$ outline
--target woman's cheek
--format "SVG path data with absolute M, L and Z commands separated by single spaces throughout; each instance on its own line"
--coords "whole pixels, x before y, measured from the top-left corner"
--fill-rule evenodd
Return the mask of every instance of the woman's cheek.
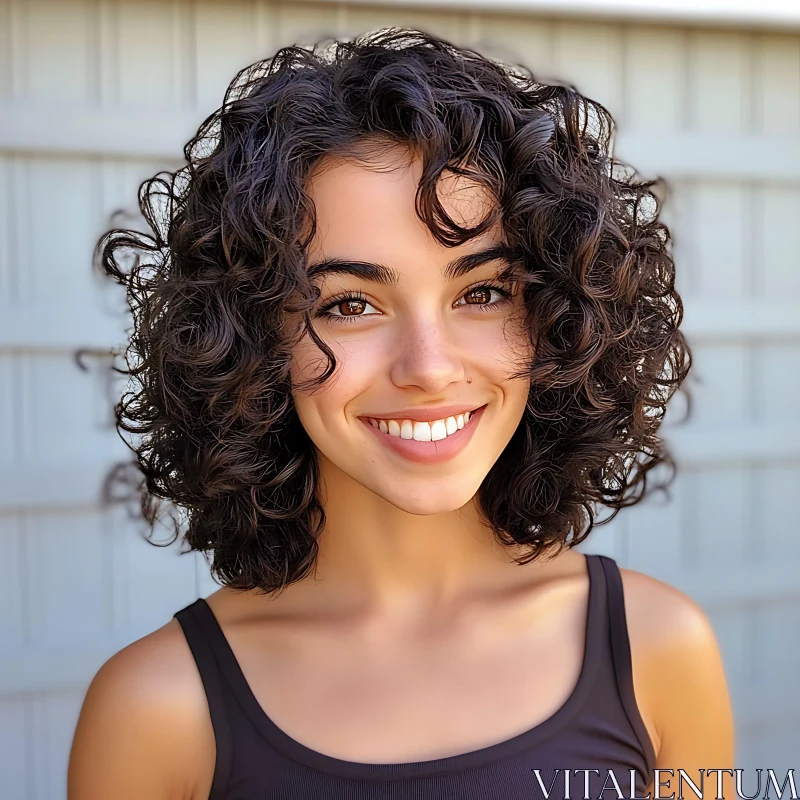
M 393 335 L 385 332 L 371 331 L 366 331 L 359 335 L 354 335 L 341 345 L 341 359 L 346 370 L 353 375 L 366 374 L 374 375 L 381 371 L 389 372 L 391 366 L 390 362 L 392 349 L 391 344 Z
M 490 324 L 474 324 L 470 326 L 465 325 L 461 334 L 461 340 L 465 346 L 465 352 L 476 354 L 480 354 L 480 360 L 488 372 L 506 372 L 511 364 L 516 365 L 521 361 L 529 358 L 533 350 L 528 331 L 519 319 L 504 316 Z
M 390 367 L 385 343 L 378 337 L 365 332 L 360 335 L 349 335 L 335 340 L 331 335 L 323 338 L 335 358 L 335 370 L 320 388 L 296 398 L 296 402 L 304 406 L 307 412 L 324 419 L 339 418 L 351 402 L 375 388 L 383 374 L 387 374 Z M 296 358 L 298 373 L 302 373 L 305 381 L 321 375 L 328 364 L 328 358 L 313 344 Z
M 291 377 L 293 385 L 312 381 L 322 374 L 325 368 L 325 358 L 321 351 L 314 345 L 303 342 L 295 348 L 292 354 Z

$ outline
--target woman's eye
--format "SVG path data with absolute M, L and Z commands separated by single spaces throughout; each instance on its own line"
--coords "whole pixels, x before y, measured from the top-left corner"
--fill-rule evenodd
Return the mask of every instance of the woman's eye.
M 348 321 L 353 318 L 371 315 L 364 312 L 368 309 L 372 309 L 372 314 L 377 312 L 365 298 L 357 297 L 345 297 L 343 298 L 337 298 L 331 301 L 319 312 L 319 316 L 330 318 L 339 321 Z
M 466 304 L 487 307 L 492 307 L 500 305 L 507 301 L 510 296 L 510 292 L 499 287 L 486 285 L 476 287 L 467 291 L 462 297 Z M 493 293 L 497 299 L 492 299 Z
M 335 312 L 343 316 L 356 316 L 364 313 L 364 311 L 369 304 L 361 300 L 345 300 L 333 307 Z
M 490 302 L 492 290 L 486 287 L 481 287 L 470 291 L 463 296 L 467 304 L 484 304 Z

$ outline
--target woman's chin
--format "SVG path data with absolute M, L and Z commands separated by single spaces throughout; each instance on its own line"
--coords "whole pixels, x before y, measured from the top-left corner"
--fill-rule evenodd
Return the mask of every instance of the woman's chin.
M 445 486 L 433 481 L 431 485 L 421 490 L 408 489 L 404 491 L 380 491 L 376 492 L 385 500 L 406 513 L 421 516 L 428 516 L 453 512 L 467 505 L 474 497 L 475 491 L 466 491 L 463 484 L 450 487 Z

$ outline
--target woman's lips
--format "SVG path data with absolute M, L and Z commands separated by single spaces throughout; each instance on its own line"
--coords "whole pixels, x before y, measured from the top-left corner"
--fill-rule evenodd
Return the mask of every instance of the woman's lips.
M 486 407 L 485 405 L 471 412 L 469 421 L 460 429 L 443 439 L 436 441 L 425 442 L 412 439 L 405 439 L 382 432 L 371 425 L 367 419 L 359 418 L 373 436 L 377 437 L 379 442 L 407 460 L 422 464 L 436 464 L 444 462 L 452 458 L 467 446 Z

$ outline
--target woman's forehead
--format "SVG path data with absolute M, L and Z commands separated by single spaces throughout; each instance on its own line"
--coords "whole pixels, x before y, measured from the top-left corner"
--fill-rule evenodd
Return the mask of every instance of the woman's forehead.
M 398 157 L 396 152 L 390 151 L 367 165 L 343 158 L 327 157 L 325 163 L 311 175 L 306 189 L 314 203 L 317 227 L 308 249 L 309 260 L 321 257 L 356 257 L 368 259 L 370 251 L 389 259 L 394 254 L 447 251 L 450 258 L 462 249 L 465 253 L 503 239 L 503 230 L 500 222 L 484 233 L 456 248 L 446 248 L 435 239 L 425 223 L 417 215 L 415 207 L 416 192 L 422 172 L 422 165 L 419 158 Z M 466 227 L 474 227 L 490 213 L 493 201 L 485 187 L 468 178 L 445 171 L 437 185 L 440 202 L 455 222 Z

